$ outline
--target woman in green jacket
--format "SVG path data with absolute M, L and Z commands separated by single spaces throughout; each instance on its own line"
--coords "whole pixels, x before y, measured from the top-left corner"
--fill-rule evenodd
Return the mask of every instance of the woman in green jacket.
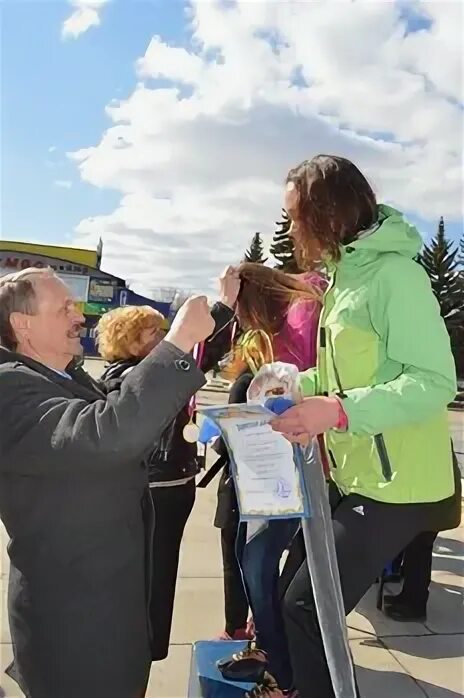
M 393 208 L 378 204 L 369 183 L 356 166 L 344 158 L 320 155 L 290 171 L 287 181 L 286 208 L 293 222 L 292 233 L 297 253 L 308 267 L 323 264 L 329 268 L 331 280 L 325 296 L 320 325 L 318 366 L 301 375 L 301 391 L 305 400 L 274 421 L 274 428 L 296 443 L 324 432 L 332 479 L 333 523 L 346 613 L 350 613 L 384 567 L 421 532 L 455 527 L 457 490 L 453 469 L 453 454 L 448 425 L 447 406 L 456 394 L 456 376 L 449 338 L 426 273 L 415 260 L 422 243 L 419 233 Z M 306 562 L 296 574 L 284 598 L 284 612 L 295 681 L 301 698 L 332 698 L 334 694 L 320 637 Z

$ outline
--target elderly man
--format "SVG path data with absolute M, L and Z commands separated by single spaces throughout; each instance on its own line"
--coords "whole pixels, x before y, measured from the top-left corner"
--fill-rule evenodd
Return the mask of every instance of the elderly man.
M 163 430 L 194 393 L 205 383 L 190 355 L 193 346 L 211 334 L 214 324 L 204 297 L 191 298 L 179 312 L 165 340 L 129 374 L 120 391 L 106 397 L 83 370 L 70 368 L 74 356 L 80 352 L 80 331 L 83 319 L 64 283 L 50 270 L 28 269 L 0 280 L 0 515 L 10 537 L 9 619 L 15 659 L 8 671 L 29 698 L 138 698 L 144 694 L 150 666 L 149 631 L 146 612 L 145 545 L 144 511 L 147 476 L 142 462 Z

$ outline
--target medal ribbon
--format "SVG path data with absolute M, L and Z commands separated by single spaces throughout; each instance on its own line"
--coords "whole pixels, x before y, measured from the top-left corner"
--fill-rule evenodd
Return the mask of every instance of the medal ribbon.
M 200 370 L 204 354 L 204 342 L 199 342 L 201 343 L 196 344 L 193 350 L 193 356 L 195 363 Z M 191 399 L 188 406 L 189 424 L 193 424 L 193 417 L 196 410 L 196 394 Z

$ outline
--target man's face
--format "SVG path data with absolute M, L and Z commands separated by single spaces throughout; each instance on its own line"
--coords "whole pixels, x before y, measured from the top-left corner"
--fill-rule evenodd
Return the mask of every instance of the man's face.
M 47 363 L 52 359 L 64 367 L 76 356 L 81 354 L 80 331 L 84 322 L 84 317 L 78 310 L 67 286 L 56 276 L 37 278 L 34 282 L 36 297 L 36 313 L 27 317 L 27 324 L 22 336 L 18 337 L 22 345 L 31 350 L 33 354 Z

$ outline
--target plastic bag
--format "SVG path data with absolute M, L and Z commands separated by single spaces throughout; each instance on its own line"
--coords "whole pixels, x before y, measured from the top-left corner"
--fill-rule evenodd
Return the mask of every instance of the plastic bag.
M 299 373 L 298 369 L 295 365 L 282 362 L 276 362 L 274 363 L 265 365 L 260 369 L 251 382 L 247 392 L 247 398 L 248 402 L 258 402 L 265 405 L 267 399 L 271 397 L 279 396 L 290 400 L 294 403 L 300 402 L 302 398 L 299 386 Z

